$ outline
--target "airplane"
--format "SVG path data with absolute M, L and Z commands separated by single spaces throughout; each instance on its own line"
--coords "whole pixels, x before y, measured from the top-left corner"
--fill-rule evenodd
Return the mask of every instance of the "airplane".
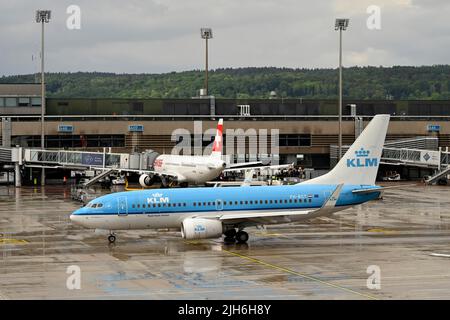
M 161 180 L 162 187 L 171 187 L 177 185 L 182 187 L 186 187 L 190 184 L 201 185 L 212 179 L 216 178 L 222 173 L 224 169 L 233 170 L 246 166 L 254 166 L 262 163 L 260 162 L 248 162 L 233 164 L 227 167 L 226 162 L 222 160 L 223 140 L 223 119 L 219 119 L 213 144 L 212 153 L 208 156 L 175 155 L 167 154 L 160 155 L 156 153 L 151 162 L 154 170 L 118 169 L 115 171 L 124 172 L 134 172 L 140 174 L 139 183 L 142 187 L 147 187 L 152 186 L 158 176 Z M 114 169 L 107 169 L 110 171 L 114 171 Z M 104 170 L 102 167 L 98 170 Z
M 140 185 L 144 187 L 150 186 L 154 183 L 156 176 L 160 176 L 163 187 L 172 186 L 178 184 L 183 187 L 187 187 L 189 183 L 196 184 L 202 184 L 209 180 L 217 177 L 226 167 L 226 163 L 222 160 L 223 138 L 223 119 L 219 119 L 214 140 L 211 154 L 207 156 L 175 155 L 167 154 L 158 155 L 153 161 L 153 171 L 143 170 L 138 170 L 141 174 L 139 178 Z M 132 170 L 122 170 L 125 171 L 134 171 Z
M 389 115 L 376 115 L 333 169 L 325 175 L 293 185 L 282 186 L 226 187 L 207 188 L 157 189 L 115 193 L 102 196 L 91 201 L 85 206 L 73 212 L 70 216 L 71 222 L 88 228 L 109 230 L 108 241 L 113 244 L 116 240 L 115 230 L 138 229 L 176 228 L 180 230 L 182 238 L 187 240 L 221 238 L 224 234 L 224 243 L 246 243 L 250 237 L 244 228 L 274 224 L 281 224 L 305 221 L 316 217 L 328 215 L 378 198 L 384 188 L 375 185 L 376 178 L 390 117 Z

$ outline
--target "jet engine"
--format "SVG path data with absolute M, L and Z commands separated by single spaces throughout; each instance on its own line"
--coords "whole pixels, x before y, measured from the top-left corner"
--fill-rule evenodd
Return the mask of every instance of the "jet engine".
M 142 174 L 139 179 L 139 182 L 142 187 L 151 186 L 155 181 L 155 176 L 153 175 Z
M 217 238 L 222 236 L 223 230 L 222 222 L 218 220 L 197 218 L 186 218 L 181 225 L 181 231 L 183 239 L 192 240 L 198 239 Z

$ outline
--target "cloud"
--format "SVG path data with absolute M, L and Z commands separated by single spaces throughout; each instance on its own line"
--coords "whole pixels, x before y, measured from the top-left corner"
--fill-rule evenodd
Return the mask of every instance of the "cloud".
M 36 8 L 51 9 L 53 14 L 52 21 L 46 25 L 46 68 L 51 71 L 165 72 L 204 68 L 204 43 L 200 37 L 199 29 L 205 25 L 213 28 L 214 37 L 210 42 L 210 67 L 276 66 L 281 67 L 335 67 L 337 63 L 338 37 L 334 27 L 334 18 L 339 17 L 350 17 L 350 26 L 344 34 L 344 65 L 382 65 L 447 63 L 450 49 L 450 32 L 448 22 L 450 7 L 445 0 L 326 0 L 313 2 L 305 0 L 189 0 L 98 0 L 94 1 L 84 0 L 18 0 L 1 3 L 3 18 L 0 22 L 0 40 L 2 44 L 2 63 L 0 67 L 0 74 L 32 73 L 39 70 L 39 62 L 30 58 L 38 56 L 40 48 L 40 27 L 33 21 Z M 75 3 L 81 7 L 81 30 L 67 30 L 66 25 L 66 7 Z M 369 5 L 378 5 L 381 9 L 381 30 L 368 30 L 366 26 L 368 15 L 366 10 Z

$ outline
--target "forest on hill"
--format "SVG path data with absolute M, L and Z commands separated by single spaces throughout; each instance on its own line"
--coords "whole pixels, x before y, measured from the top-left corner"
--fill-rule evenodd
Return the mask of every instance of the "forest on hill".
M 204 70 L 176 72 L 160 74 L 121 74 L 98 72 L 46 73 L 47 91 L 48 97 L 59 98 L 189 98 L 198 95 L 198 90 L 204 86 Z M 335 99 L 338 93 L 338 69 L 298 69 L 267 67 L 251 68 L 233 68 L 210 70 L 209 75 L 209 93 L 219 98 L 269 98 L 271 91 L 276 92 L 278 98 Z M 393 99 L 397 100 L 420 99 L 439 100 L 450 99 L 450 65 L 436 65 L 434 66 L 354 67 L 345 68 L 343 72 L 344 88 L 344 97 L 354 99 Z M 39 74 L 0 76 L 0 83 L 18 83 L 39 82 Z

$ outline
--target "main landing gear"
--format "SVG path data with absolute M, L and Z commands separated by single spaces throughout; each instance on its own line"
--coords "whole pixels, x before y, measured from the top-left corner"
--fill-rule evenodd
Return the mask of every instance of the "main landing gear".
M 231 244 L 236 242 L 240 244 L 245 243 L 248 241 L 249 237 L 248 233 L 242 230 L 236 231 L 237 230 L 233 228 L 233 229 L 226 230 L 224 234 L 225 235 L 224 242 L 227 244 Z

